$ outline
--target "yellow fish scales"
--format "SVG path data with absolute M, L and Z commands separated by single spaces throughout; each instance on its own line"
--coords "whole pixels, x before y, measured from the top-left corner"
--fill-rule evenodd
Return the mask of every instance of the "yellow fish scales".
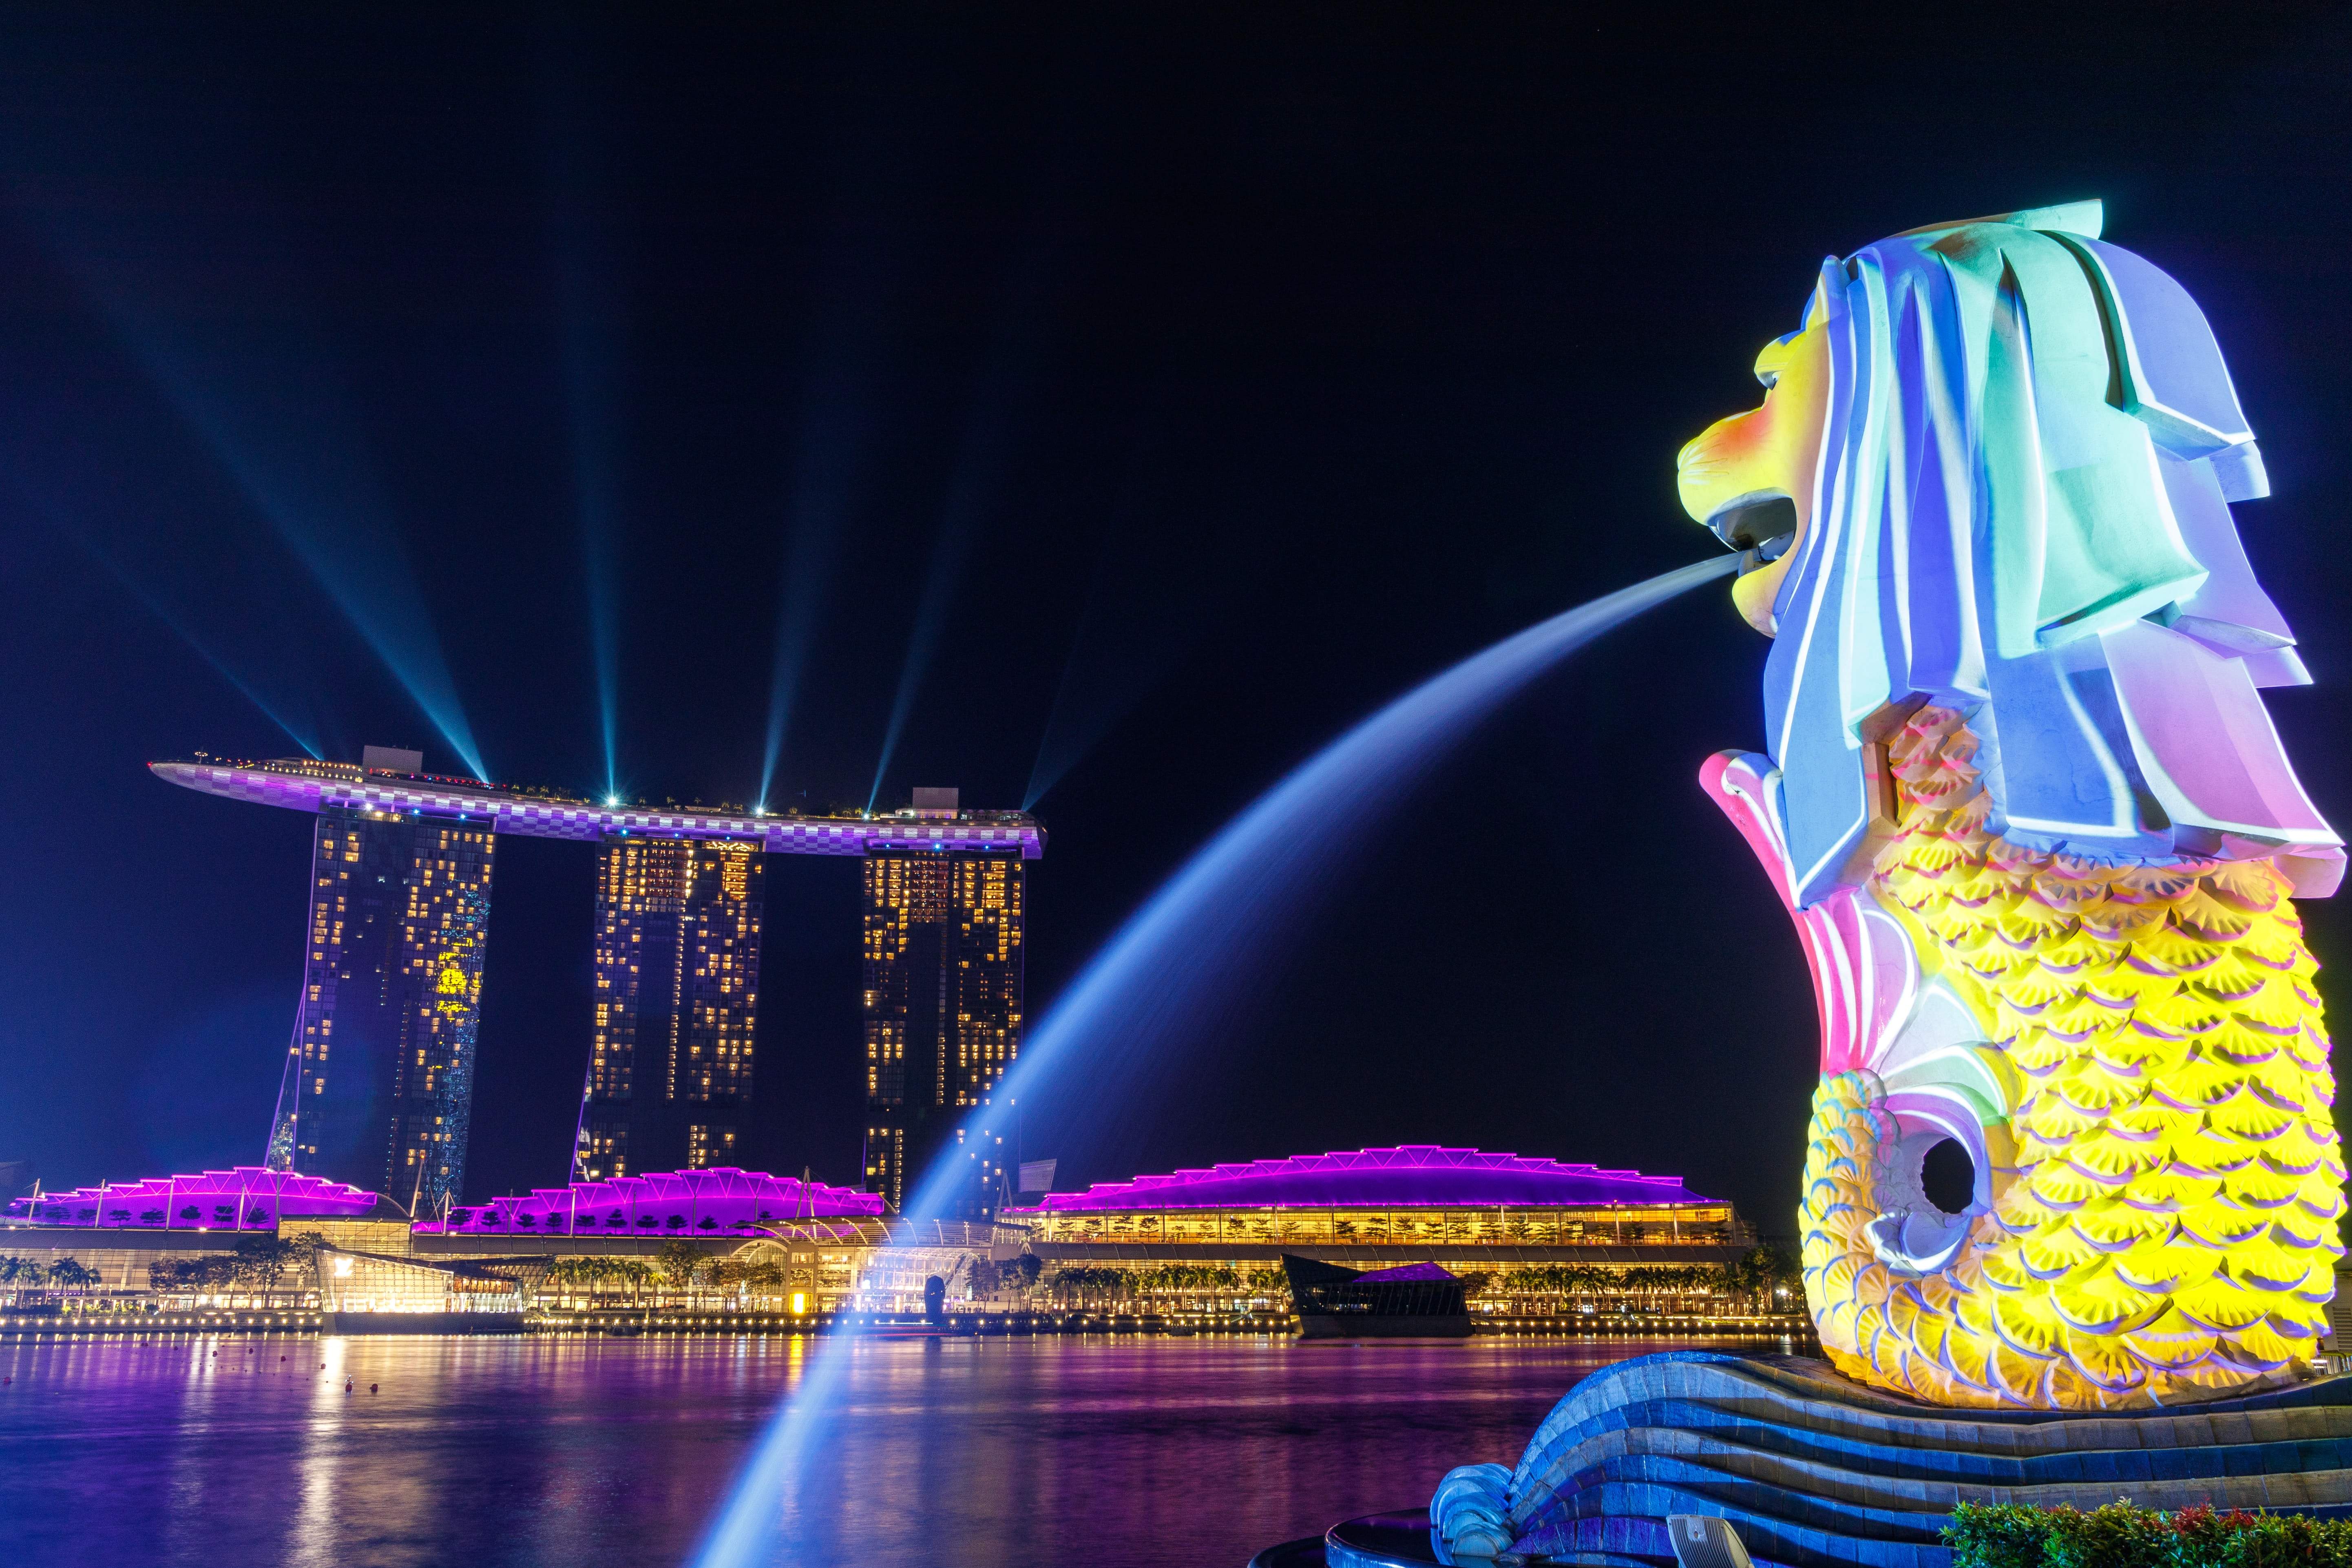
M 1891 1268 L 1870 1232 L 1895 1131 L 1880 1080 L 1859 1068 L 1825 1077 L 1813 1101 L 1801 1219 L 1805 1289 L 1828 1355 L 1849 1376 L 1947 1405 L 2054 1409 L 2129 1408 L 2212 1397 L 2293 1382 L 2315 1347 L 2332 1290 L 2346 1170 L 2332 1117 L 2334 1084 L 2311 957 L 2283 874 L 2266 859 L 2113 866 L 2018 847 L 1986 831 L 1988 797 L 1971 763 L 1978 742 L 1956 711 L 1928 706 L 1886 742 L 1897 816 L 1864 891 L 1905 927 L 1925 974 L 1941 978 L 1970 1008 L 2014 1089 L 2006 1128 L 1987 1131 L 2014 1163 L 1990 1172 L 1993 1202 L 1938 1272 Z

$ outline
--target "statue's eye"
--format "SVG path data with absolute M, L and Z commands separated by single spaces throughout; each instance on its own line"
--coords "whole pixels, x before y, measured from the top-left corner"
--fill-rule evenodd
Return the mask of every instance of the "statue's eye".
M 1756 373 L 1756 378 L 1763 387 L 1769 391 L 1776 387 L 1780 373 L 1776 369 L 1759 369 Z

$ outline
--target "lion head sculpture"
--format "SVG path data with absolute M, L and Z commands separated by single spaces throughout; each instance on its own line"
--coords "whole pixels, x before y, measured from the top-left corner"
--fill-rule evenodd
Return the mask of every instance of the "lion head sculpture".
M 1969 712 L 1997 833 L 2011 842 L 2109 860 L 2276 857 L 2305 895 L 2330 891 L 2342 870 L 2340 842 L 2311 805 L 2284 755 L 2256 689 L 2308 681 L 2288 627 L 2250 570 L 2228 504 L 2269 493 L 2260 455 L 2206 320 L 2180 285 L 2137 256 L 2100 241 L 2101 205 L 2092 202 L 1914 229 L 1823 264 L 1799 330 L 1767 345 L 1755 367 L 1768 392 L 1762 407 L 1717 422 L 1684 448 L 1677 468 L 1685 509 L 1748 556 L 1733 595 L 1746 619 L 1775 639 L 1765 679 L 1767 733 L 1798 905 L 1861 878 L 1885 822 L 1886 777 L 1871 749 L 1903 714 L 1930 704 Z

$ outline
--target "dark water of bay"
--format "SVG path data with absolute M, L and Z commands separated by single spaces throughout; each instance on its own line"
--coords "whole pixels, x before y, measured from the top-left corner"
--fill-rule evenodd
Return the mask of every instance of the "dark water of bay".
M 669 1568 L 688 1559 L 736 1468 L 812 1347 L 786 1339 L 601 1340 L 538 1338 L 53 1342 L 0 1344 L 0 1563 L 229 1568 L 233 1565 Z M 1570 1384 L 1601 1364 L 1696 1341 L 1510 1340 L 1350 1345 L 1246 1338 L 1129 1338 L 869 1342 L 858 1344 L 831 1443 L 788 1511 L 789 1563 L 1240 1567 L 1256 1549 L 1369 1510 L 1423 1505 L 1444 1470 L 1459 1463 L 1515 1460 L 1536 1424 Z

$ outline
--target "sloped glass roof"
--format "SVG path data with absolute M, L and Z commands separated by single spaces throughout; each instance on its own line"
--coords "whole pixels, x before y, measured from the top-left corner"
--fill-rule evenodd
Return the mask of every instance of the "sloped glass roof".
M 1033 1208 L 1004 1211 L 1013 1214 L 1252 1207 L 1510 1207 L 1690 1205 L 1718 1202 L 1690 1192 L 1679 1178 L 1465 1148 L 1409 1145 L 1225 1164 L 1094 1185 L 1083 1194 L 1047 1194 Z

